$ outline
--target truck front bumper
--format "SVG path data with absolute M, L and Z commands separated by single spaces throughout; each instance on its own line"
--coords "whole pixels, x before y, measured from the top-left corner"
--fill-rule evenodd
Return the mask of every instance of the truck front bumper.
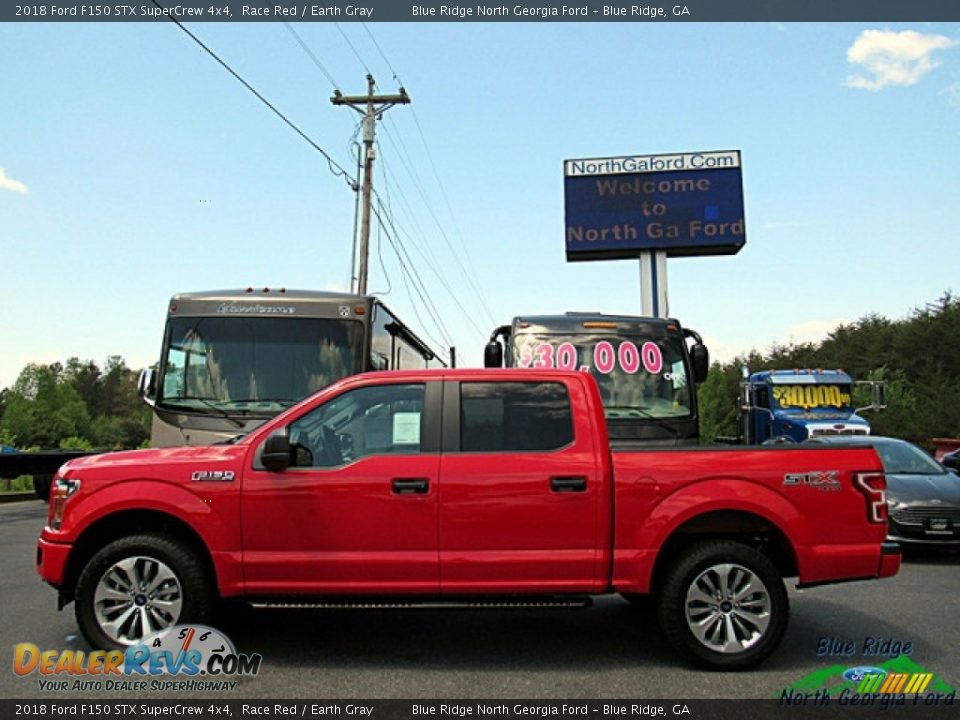
M 37 543 L 36 554 L 36 569 L 42 579 L 56 588 L 60 588 L 64 581 L 69 554 L 72 548 L 71 544 L 60 543 L 50 541 L 41 536 Z

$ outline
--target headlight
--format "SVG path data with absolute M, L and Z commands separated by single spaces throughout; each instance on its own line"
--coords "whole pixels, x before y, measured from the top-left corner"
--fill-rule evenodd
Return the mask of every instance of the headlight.
M 80 480 L 63 477 L 58 476 L 55 480 L 51 492 L 51 507 L 49 521 L 50 527 L 55 530 L 59 530 L 62 524 L 63 516 L 67 500 L 80 488 Z

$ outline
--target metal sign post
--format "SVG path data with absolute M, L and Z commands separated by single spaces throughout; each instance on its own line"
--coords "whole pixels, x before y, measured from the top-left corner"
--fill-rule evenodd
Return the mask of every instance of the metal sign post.
M 639 257 L 641 300 L 642 315 L 648 317 L 665 318 L 669 317 L 669 311 L 667 285 L 667 253 L 663 251 L 641 253 Z
M 566 259 L 571 262 L 616 259 L 639 258 L 642 307 L 644 316 L 663 318 L 669 317 L 666 265 L 668 257 L 736 254 L 745 243 L 745 228 L 740 151 L 717 151 L 567 160 L 564 165 L 565 225 Z

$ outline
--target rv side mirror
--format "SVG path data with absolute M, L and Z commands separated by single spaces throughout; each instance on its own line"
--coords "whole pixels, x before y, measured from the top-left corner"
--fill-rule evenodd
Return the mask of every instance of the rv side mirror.
M 156 371 L 150 367 L 141 371 L 138 380 L 138 394 L 141 399 L 148 404 L 153 405 L 153 400 L 156 390 Z
M 503 346 L 495 340 L 488 343 L 484 349 L 484 367 L 489 368 L 498 368 L 503 366 Z
M 266 469 L 276 472 L 281 472 L 287 469 L 290 465 L 290 457 L 291 451 L 289 438 L 285 431 L 278 431 L 268 437 L 264 444 L 261 456 L 261 461 Z
M 698 384 L 704 382 L 707 378 L 709 370 L 709 353 L 707 347 L 701 344 L 695 344 L 690 350 L 694 381 Z

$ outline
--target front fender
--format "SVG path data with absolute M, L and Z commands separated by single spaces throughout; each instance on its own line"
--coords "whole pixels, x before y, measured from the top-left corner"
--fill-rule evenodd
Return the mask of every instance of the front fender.
M 163 513 L 174 517 L 191 527 L 210 550 L 234 549 L 239 547 L 237 532 L 239 521 L 238 503 L 220 493 L 211 493 L 207 485 L 187 486 L 156 479 L 134 479 L 112 483 L 80 498 L 76 506 L 69 506 L 64 526 L 56 539 L 59 542 L 73 542 L 94 524 L 112 515 L 130 511 Z

